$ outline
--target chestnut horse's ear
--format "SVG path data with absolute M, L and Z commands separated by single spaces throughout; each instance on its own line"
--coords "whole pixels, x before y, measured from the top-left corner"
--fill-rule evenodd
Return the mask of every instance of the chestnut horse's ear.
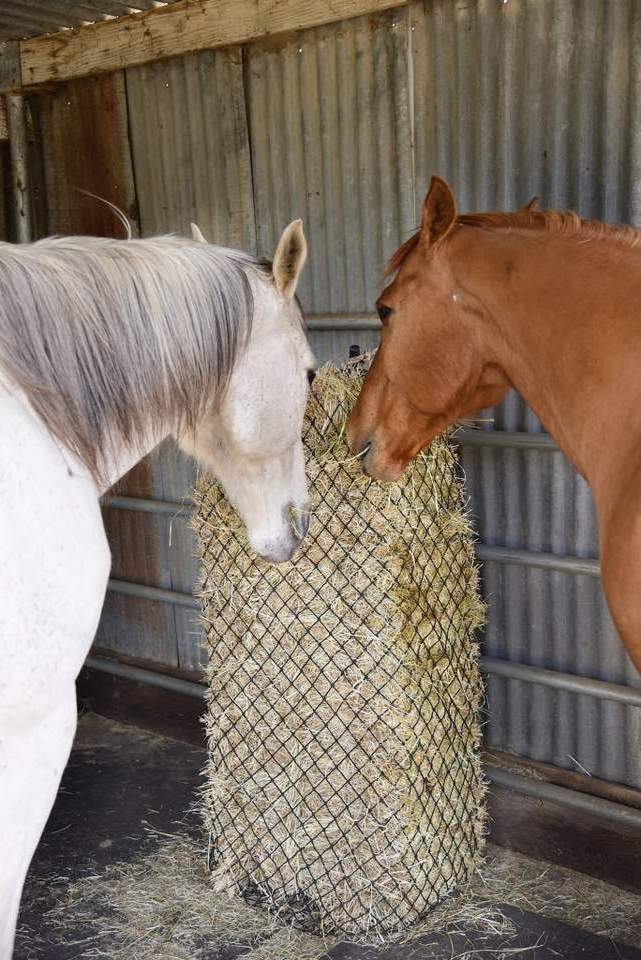
M 302 220 L 296 219 L 286 227 L 278 243 L 273 262 L 273 276 L 277 290 L 287 299 L 292 299 L 296 289 L 298 278 L 306 260 L 307 252 L 307 245 L 303 229 Z
M 536 211 L 539 205 L 540 199 L 538 195 L 535 195 L 524 205 L 521 207 L 519 212 L 523 213 Z
M 456 208 L 453 194 L 447 182 L 438 176 L 433 176 L 423 206 L 422 231 L 430 245 L 444 239 L 456 221 Z

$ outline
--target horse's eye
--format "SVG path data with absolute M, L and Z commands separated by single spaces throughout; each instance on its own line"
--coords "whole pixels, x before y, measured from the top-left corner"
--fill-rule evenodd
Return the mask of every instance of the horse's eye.
M 308 382 L 310 386 L 311 387 L 313 383 L 316 376 L 316 371 L 313 369 L 309 369 L 307 372 L 307 376 Z
M 378 315 L 381 321 L 385 320 L 392 314 L 393 310 L 390 306 L 383 304 L 378 304 L 377 309 Z

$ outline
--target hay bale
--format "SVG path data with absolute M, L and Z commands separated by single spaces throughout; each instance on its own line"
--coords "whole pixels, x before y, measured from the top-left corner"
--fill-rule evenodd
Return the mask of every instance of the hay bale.
M 327 366 L 317 375 L 304 427 L 313 516 L 308 537 L 296 561 L 276 568 L 256 559 L 248 549 L 241 522 L 215 482 L 207 475 L 198 482 L 196 519 L 203 573 L 202 593 L 204 637 L 209 651 L 207 732 L 209 753 L 203 811 L 210 834 L 215 887 L 263 900 L 272 910 L 292 915 L 298 924 L 327 933 L 338 931 L 357 937 L 392 932 L 414 921 L 466 879 L 479 860 L 484 826 L 484 787 L 479 760 L 481 684 L 473 633 L 483 619 L 469 525 L 463 507 L 454 454 L 446 440 L 437 441 L 409 467 L 402 481 L 387 487 L 365 477 L 344 443 L 345 423 L 360 387 L 362 366 L 352 365 L 342 372 Z

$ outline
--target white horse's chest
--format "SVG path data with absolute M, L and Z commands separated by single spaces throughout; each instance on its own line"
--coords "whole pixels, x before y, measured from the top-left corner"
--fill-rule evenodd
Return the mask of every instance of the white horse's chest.
M 56 694 L 54 677 L 66 682 L 77 674 L 97 626 L 104 595 L 110 560 L 95 486 L 57 445 L 19 398 L 0 394 L 0 654 L 3 666 L 0 675 L 0 724 L 24 713 L 25 697 L 33 713 L 47 710 Z

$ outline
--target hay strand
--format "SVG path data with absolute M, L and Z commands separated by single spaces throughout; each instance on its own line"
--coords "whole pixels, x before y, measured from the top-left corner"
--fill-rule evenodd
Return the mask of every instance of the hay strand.
M 80 955 L 98 960 L 198 960 L 236 944 L 245 948 L 244 960 L 321 960 L 337 941 L 322 940 L 297 931 L 237 897 L 213 896 L 203 846 L 183 831 L 175 835 L 159 837 L 159 846 L 130 862 L 113 863 L 100 876 L 90 875 L 69 883 L 68 877 L 46 876 L 31 882 L 41 886 L 46 903 L 47 941 L 23 924 L 18 931 L 17 952 L 26 957 L 40 957 L 51 944 L 52 935 L 61 948 L 77 943 L 80 930 L 85 935 Z M 417 960 L 422 956 L 420 939 L 436 933 L 452 937 L 480 933 L 487 946 L 483 954 L 490 960 L 502 960 L 516 930 L 497 904 L 509 905 L 569 923 L 606 938 L 634 946 L 641 946 L 641 897 L 570 870 L 531 859 L 490 845 L 488 862 L 477 871 L 461 895 L 444 901 L 410 931 Z M 409 942 L 402 936 L 396 942 Z

